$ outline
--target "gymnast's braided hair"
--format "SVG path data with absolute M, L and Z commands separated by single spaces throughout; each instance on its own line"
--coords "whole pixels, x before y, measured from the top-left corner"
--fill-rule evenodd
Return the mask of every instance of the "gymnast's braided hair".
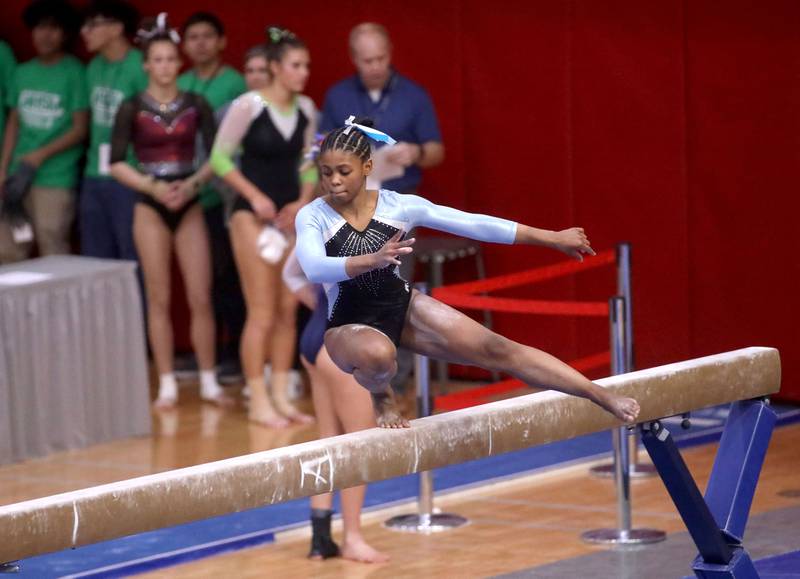
M 371 139 L 362 131 L 355 127 L 349 126 L 345 126 L 336 129 L 327 134 L 320 147 L 320 156 L 329 150 L 338 150 L 353 153 L 364 163 L 371 158 Z M 372 127 L 374 123 L 371 118 L 363 117 L 354 120 L 354 123 L 362 125 L 366 127 Z

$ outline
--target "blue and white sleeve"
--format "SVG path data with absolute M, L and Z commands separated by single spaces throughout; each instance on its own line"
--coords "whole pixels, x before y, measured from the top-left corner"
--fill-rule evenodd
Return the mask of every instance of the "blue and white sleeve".
M 297 214 L 295 222 L 297 239 L 295 251 L 299 262 L 309 281 L 316 283 L 334 283 L 350 279 L 345 268 L 346 257 L 330 257 L 326 255 L 324 238 L 321 223 L 314 217 L 314 209 L 312 205 L 307 205 Z
M 412 226 L 422 226 L 475 240 L 494 243 L 513 244 L 515 240 L 517 228 L 517 222 L 486 215 L 470 213 L 444 206 L 437 205 L 421 197 L 414 195 L 398 195 Z

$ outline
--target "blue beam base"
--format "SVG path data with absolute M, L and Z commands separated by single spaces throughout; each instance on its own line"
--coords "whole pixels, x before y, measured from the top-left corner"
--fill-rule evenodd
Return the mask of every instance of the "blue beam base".
M 766 455 L 771 436 L 777 421 L 777 414 L 764 400 L 747 400 L 732 404 L 720 442 L 715 461 L 705 494 L 705 499 L 720 528 L 729 538 L 730 542 L 742 544 L 746 524 L 760 474 Z
M 700 579 L 759 579 L 759 576 L 751 559 L 747 552 L 741 548 L 737 548 L 734 552 L 732 559 L 726 565 L 717 565 L 704 562 L 700 556 L 697 557 L 693 565 L 693 570 L 696 576 Z
M 693 567 L 697 577 L 703 579 L 731 578 L 740 579 L 758 579 L 758 575 L 752 561 L 742 545 L 744 532 L 757 483 L 777 417 L 766 400 L 750 400 L 733 403 L 719 447 L 706 495 L 702 496 L 671 435 L 660 421 L 642 424 L 642 440 L 672 499 L 699 551 Z

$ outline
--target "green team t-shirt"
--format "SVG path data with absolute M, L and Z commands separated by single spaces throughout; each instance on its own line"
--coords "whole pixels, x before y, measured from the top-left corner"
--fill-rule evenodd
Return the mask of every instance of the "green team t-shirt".
M 215 111 L 247 91 L 243 76 L 229 66 L 223 65 L 214 76 L 208 79 L 202 79 L 198 77 L 194 70 L 190 70 L 180 75 L 178 79 L 178 89 L 188 92 L 194 92 L 204 97 L 209 104 Z
M 101 55 L 96 56 L 89 64 L 86 72 L 89 100 L 91 109 L 90 130 L 90 144 L 85 175 L 91 177 L 109 177 L 110 139 L 114 121 L 118 108 L 123 101 L 145 90 L 147 86 L 147 77 L 142 68 L 142 54 L 138 49 L 130 48 L 123 59 L 111 62 Z
M 4 135 L 6 112 L 6 104 L 9 85 L 16 67 L 16 61 L 12 51 L 6 42 L 0 40 L 0 139 Z
M 178 80 L 178 87 L 183 91 L 197 93 L 204 97 L 214 111 L 227 104 L 248 90 L 242 75 L 229 66 L 223 65 L 215 75 L 207 79 L 199 78 L 193 69 L 181 74 Z M 199 195 L 201 205 L 205 208 L 215 207 L 221 203 L 221 198 L 217 191 L 210 185 L 205 185 Z
M 6 102 L 9 108 L 16 108 L 19 119 L 19 127 L 10 170 L 13 171 L 20 157 L 44 146 L 69 131 L 73 124 L 73 113 L 88 109 L 84 66 L 73 55 L 65 55 L 57 63 L 45 64 L 35 58 L 17 67 L 12 79 Z M 78 172 L 78 162 L 82 153 L 82 144 L 77 144 L 46 159 L 38 169 L 33 184 L 48 187 L 73 188 L 77 182 Z

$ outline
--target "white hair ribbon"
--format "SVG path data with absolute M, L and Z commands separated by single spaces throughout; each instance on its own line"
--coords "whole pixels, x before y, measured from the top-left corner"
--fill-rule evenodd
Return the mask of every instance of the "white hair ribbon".
M 371 127 L 365 126 L 354 122 L 356 117 L 352 115 L 345 121 L 345 127 L 344 134 L 350 135 L 349 134 L 352 128 L 356 128 L 360 130 L 373 140 L 386 143 L 389 145 L 393 145 L 397 143 L 397 141 L 387 134 Z
M 140 29 L 137 34 L 137 36 L 146 42 L 159 35 L 167 35 L 172 42 L 176 44 L 180 44 L 181 38 L 178 32 L 174 29 L 168 27 L 167 22 L 167 12 L 162 12 L 157 15 L 155 26 L 153 29 L 149 30 Z

